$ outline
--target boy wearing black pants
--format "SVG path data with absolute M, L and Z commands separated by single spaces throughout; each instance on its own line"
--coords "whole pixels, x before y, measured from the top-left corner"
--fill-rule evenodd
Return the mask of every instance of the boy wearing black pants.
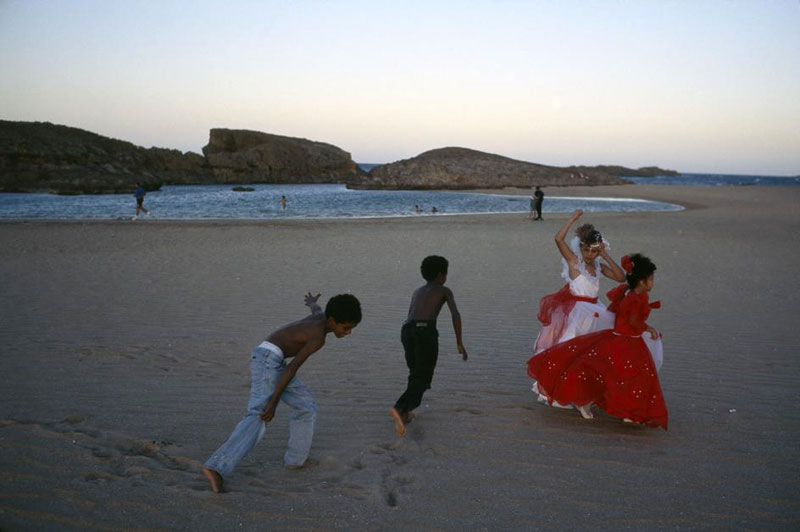
M 430 387 L 438 356 L 438 332 L 436 328 L 436 320 L 442 307 L 446 302 L 450 311 L 457 343 L 457 349 L 463 360 L 467 361 L 468 356 L 462 342 L 461 320 L 452 291 L 444 286 L 448 271 L 448 261 L 442 256 L 428 256 L 422 261 L 421 270 L 422 276 L 427 282 L 413 293 L 407 320 L 401 329 L 401 339 L 409 372 L 407 388 L 389 412 L 394 422 L 397 435 L 401 438 L 405 433 L 405 426 L 412 418 L 411 412 L 421 404 L 423 394 Z

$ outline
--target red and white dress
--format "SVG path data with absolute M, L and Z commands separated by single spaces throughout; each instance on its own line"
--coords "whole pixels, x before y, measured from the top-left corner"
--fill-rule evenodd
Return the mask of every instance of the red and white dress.
M 558 292 L 545 296 L 541 300 L 537 318 L 542 325 L 534 346 L 534 355 L 556 344 L 593 331 L 614 328 L 614 316 L 603 305 L 598 303 L 601 269 L 600 261 L 596 259 L 594 264 L 595 274 L 593 275 L 588 271 L 583 260 L 579 259 L 577 266 L 579 274 L 571 280 L 566 262 L 562 260 L 564 267 L 561 275 L 567 282 Z
M 581 406 L 595 404 L 610 415 L 652 426 L 660 426 L 666 429 L 668 416 L 661 389 L 656 366 L 642 335 L 648 336 L 645 322 L 652 308 L 659 308 L 659 302 L 650 304 L 646 292 L 639 294 L 628 290 L 627 285 L 621 285 L 607 294 L 611 303 L 608 310 L 615 313 L 614 328 L 586 334 L 558 344 L 532 357 L 528 362 L 528 375 L 537 381 L 538 391 L 551 402 Z

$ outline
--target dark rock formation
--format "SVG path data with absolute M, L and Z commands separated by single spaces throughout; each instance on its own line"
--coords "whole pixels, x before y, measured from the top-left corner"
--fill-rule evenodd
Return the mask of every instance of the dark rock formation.
M 399 161 L 374 168 L 367 176 L 351 179 L 347 185 L 353 188 L 411 189 L 457 189 L 570 185 L 592 185 L 623 184 L 621 180 L 614 176 L 595 169 L 573 169 L 548 166 L 520 161 L 497 155 L 464 148 L 448 147 L 425 152 L 413 158 Z
M 245 130 L 211 129 L 209 144 L 202 149 L 217 182 L 232 183 L 326 183 L 341 182 L 364 173 L 352 160 L 350 154 L 333 145 L 303 139 Z
M 138 180 L 154 190 L 163 184 L 334 183 L 362 174 L 348 153 L 332 145 L 301 139 L 250 131 L 215 129 L 211 131 L 209 144 L 202 149 L 206 155 L 160 148 L 143 148 L 128 142 L 106 137 L 81 129 L 48 123 L 0 121 L 0 191 L 11 192 L 47 191 L 62 194 L 101 193 L 132 193 Z
M 429 151 L 413 158 L 375 167 L 368 175 L 352 161 L 350 154 L 331 144 L 246 130 L 212 129 L 208 145 L 203 148 L 204 155 L 161 148 L 145 148 L 76 128 L 39 122 L 0 121 L 0 192 L 22 192 L 47 191 L 63 194 L 98 193 L 131 193 L 139 180 L 149 189 L 157 189 L 162 184 L 345 183 L 354 188 L 417 189 L 447 189 L 579 185 L 620 184 L 624 182 L 614 176 L 643 175 L 680 175 L 675 172 L 651 167 L 635 170 L 613 166 L 561 168 L 530 163 L 464 148 L 445 148 Z
M 48 191 L 63 194 L 133 192 L 137 181 L 143 182 L 151 189 L 158 188 L 163 181 L 178 182 L 210 176 L 210 172 L 204 169 L 205 162 L 201 155 L 159 148 L 146 149 L 127 142 L 102 136 L 85 130 L 48 123 L 0 121 L 0 191 L 13 192 Z
M 596 166 L 572 166 L 568 168 L 571 170 L 582 171 L 597 170 L 612 175 L 620 177 L 647 177 L 670 176 L 681 176 L 679 172 L 672 170 L 666 170 L 653 166 L 634 169 L 621 166 L 609 165 L 600 165 Z

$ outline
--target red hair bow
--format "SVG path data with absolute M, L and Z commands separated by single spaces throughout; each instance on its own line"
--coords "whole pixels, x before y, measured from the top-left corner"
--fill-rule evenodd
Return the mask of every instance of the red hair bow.
M 622 257 L 621 261 L 621 265 L 624 270 L 628 273 L 632 273 L 634 265 L 629 256 L 630 255 L 626 255 Z

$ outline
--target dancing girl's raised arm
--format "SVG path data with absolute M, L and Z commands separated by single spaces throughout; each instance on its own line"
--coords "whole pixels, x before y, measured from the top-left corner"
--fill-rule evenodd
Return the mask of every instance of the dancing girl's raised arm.
M 626 281 L 625 273 L 619 265 L 612 259 L 608 253 L 606 244 L 604 242 L 600 250 L 600 255 L 605 263 L 601 263 L 601 272 L 607 277 L 621 283 Z
M 575 279 L 580 273 L 577 266 L 578 264 L 578 259 L 566 242 L 565 239 L 570 229 L 578 219 L 582 216 L 583 212 L 580 208 L 573 212 L 571 216 L 555 236 L 555 242 L 562 256 L 568 264 L 570 278 Z

